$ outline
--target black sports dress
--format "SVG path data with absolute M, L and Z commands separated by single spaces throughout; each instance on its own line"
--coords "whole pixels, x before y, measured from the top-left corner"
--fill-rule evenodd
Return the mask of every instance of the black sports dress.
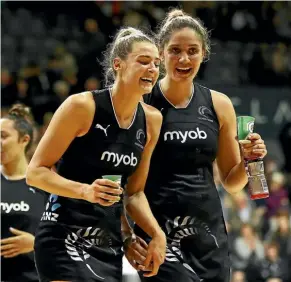
M 15 180 L 7 180 L 1 173 L 1 239 L 17 236 L 10 232 L 9 228 L 12 227 L 19 230 L 30 233 L 34 235 L 43 211 L 47 197 L 46 193 L 40 190 L 34 188 L 27 185 L 25 179 Z M 34 251 L 28 253 L 22 254 L 12 258 L 1 257 L 1 281 L 20 282 L 35 282 L 39 281 L 34 261 Z
M 120 282 L 122 278 L 122 253 L 121 225 L 120 218 L 123 206 L 121 202 L 109 207 L 105 207 L 82 200 L 67 198 L 55 195 L 51 195 L 48 202 L 39 227 L 37 231 L 35 246 L 37 268 L 41 281 L 62 280 L 83 282 L 88 281 Z M 85 136 L 74 139 L 62 158 L 58 167 L 58 173 L 64 177 L 76 181 L 90 184 L 95 180 L 105 175 L 124 175 L 128 176 L 134 172 L 140 160 L 146 140 L 146 124 L 145 113 L 140 103 L 138 106 L 132 124 L 126 129 L 120 128 L 115 114 L 109 90 L 93 91 L 96 108 L 94 119 L 89 131 Z
M 214 282 L 228 282 L 230 265 L 228 251 L 227 235 L 219 196 L 213 178 L 213 161 L 215 160 L 218 146 L 219 123 L 214 109 L 210 90 L 195 83 L 191 99 L 186 108 L 176 108 L 166 99 L 161 90 L 158 83 L 150 95 L 144 96 L 145 102 L 159 109 L 163 116 L 163 123 L 159 140 L 152 157 L 151 165 L 145 191 L 147 197 L 154 215 L 167 235 L 167 251 L 165 263 L 160 268 L 158 275 L 150 278 L 141 277 L 144 281 L 167 282 L 191 282 L 195 281 Z M 136 233 L 142 237 L 147 238 L 144 232 L 136 226 Z

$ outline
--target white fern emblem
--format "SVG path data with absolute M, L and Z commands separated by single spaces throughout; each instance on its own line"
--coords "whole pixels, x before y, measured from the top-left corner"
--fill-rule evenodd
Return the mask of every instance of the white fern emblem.
M 111 238 L 105 235 L 105 231 L 100 228 L 89 227 L 86 229 L 79 229 L 76 233 L 72 232 L 68 234 L 65 240 L 65 245 L 67 252 L 74 261 L 83 261 L 91 272 L 100 279 L 104 280 L 105 278 L 98 275 L 93 271 L 91 267 L 86 261 L 91 255 L 85 251 L 95 245 L 99 246 L 104 245 L 111 246 L 112 244 Z M 110 247 L 112 251 L 116 254 L 116 252 Z
M 181 240 L 189 236 L 194 236 L 199 234 L 203 232 L 206 236 L 210 236 L 213 238 L 215 245 L 219 248 L 216 237 L 212 234 L 207 224 L 194 217 L 188 216 L 182 218 L 178 216 L 173 220 L 167 220 L 166 225 L 167 236 L 169 243 L 167 246 L 166 255 L 166 260 L 172 262 L 177 261 L 182 263 L 184 267 L 197 275 L 195 271 L 191 267 L 189 264 L 185 263 L 183 259 L 183 255 L 181 251 Z

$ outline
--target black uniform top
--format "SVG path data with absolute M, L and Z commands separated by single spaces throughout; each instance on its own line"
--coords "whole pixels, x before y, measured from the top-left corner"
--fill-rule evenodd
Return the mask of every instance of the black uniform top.
M 166 233 L 169 242 L 174 248 L 167 251 L 167 260 L 171 261 L 175 260 L 172 256 L 182 249 L 184 254 L 182 259 L 204 278 L 213 276 L 215 272 L 219 272 L 219 267 L 228 261 L 224 258 L 228 256 L 227 238 L 220 200 L 213 178 L 213 162 L 216 157 L 218 146 L 219 124 L 213 105 L 210 89 L 194 83 L 194 90 L 188 105 L 184 108 L 175 108 L 162 93 L 158 82 L 151 94 L 144 96 L 145 102 L 160 110 L 163 116 L 163 122 L 159 140 L 152 157 L 150 169 L 145 189 L 146 195 L 152 210 L 159 223 Z M 136 225 L 136 232 L 142 236 L 146 235 Z
M 16 236 L 9 231 L 10 226 L 16 229 L 34 234 L 39 223 L 39 221 L 45 205 L 46 195 L 37 189 L 27 186 L 25 179 L 17 180 L 7 180 L 1 173 L 1 239 Z M 2 281 L 24 281 L 38 281 L 37 275 L 34 262 L 34 256 L 33 251 L 29 253 L 19 255 L 13 258 L 7 258 L 1 257 L 1 277 Z
M 96 104 L 96 109 L 93 121 L 88 133 L 81 137 L 75 138 L 62 157 L 57 168 L 59 174 L 64 177 L 71 180 L 89 184 L 105 175 L 122 175 L 129 176 L 134 172 L 140 161 L 143 150 L 146 143 L 146 119 L 144 111 L 141 104 L 139 103 L 132 122 L 128 128 L 124 129 L 120 128 L 113 106 L 111 96 L 108 89 L 93 92 L 93 96 Z M 122 202 L 117 203 L 109 207 L 104 207 L 98 204 L 90 203 L 84 200 L 68 198 L 51 194 L 41 221 L 48 221 L 79 227 L 97 226 L 110 232 L 116 233 L 120 234 L 120 215 L 122 208 Z

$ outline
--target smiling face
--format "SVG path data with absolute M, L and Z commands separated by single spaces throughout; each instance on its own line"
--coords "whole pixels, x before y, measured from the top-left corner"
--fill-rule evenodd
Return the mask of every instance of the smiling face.
M 164 61 L 167 76 L 176 81 L 193 80 L 196 75 L 197 74 L 204 57 L 204 52 L 202 44 L 201 37 L 192 29 L 187 27 L 180 30 L 174 31 L 171 36 L 168 42 L 164 46 L 163 50 L 161 52 L 161 57 Z
M 131 52 L 127 56 L 124 60 L 118 58 L 114 59 L 114 67 L 117 74 L 124 84 L 128 85 L 129 89 L 139 92 L 142 94 L 150 93 L 158 78 L 159 74 L 159 69 L 160 61 L 157 47 L 153 44 L 149 42 L 143 41 L 145 42 L 137 42 L 133 43 Z

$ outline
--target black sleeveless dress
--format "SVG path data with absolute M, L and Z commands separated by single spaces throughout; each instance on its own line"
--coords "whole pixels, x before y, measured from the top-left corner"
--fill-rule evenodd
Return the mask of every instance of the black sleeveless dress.
M 195 83 L 191 99 L 186 108 L 176 108 L 166 99 L 161 90 L 158 83 L 151 94 L 144 96 L 145 102 L 159 109 L 163 116 L 163 123 L 159 140 L 152 157 L 150 170 L 146 185 L 145 192 L 154 215 L 167 236 L 167 251 L 165 263 L 160 268 L 158 275 L 150 278 L 141 277 L 144 281 L 167 282 L 191 282 L 195 281 L 214 282 L 228 282 L 230 265 L 228 250 L 228 240 L 219 196 L 213 178 L 213 161 L 215 160 L 218 147 L 219 123 L 214 109 L 210 90 Z M 134 230 L 141 237 L 148 239 L 146 235 L 137 225 Z
M 18 180 L 7 180 L 1 173 L 1 239 L 3 239 L 16 236 L 10 232 L 9 228 L 11 227 L 30 233 L 34 235 L 43 211 L 47 198 L 47 194 L 39 189 L 36 189 L 27 185 L 25 178 Z M 12 258 L 1 257 L 1 281 L 28 282 L 35 282 L 39 281 L 34 261 L 34 252 L 28 252 L 30 253 L 21 254 Z
M 68 198 L 55 195 L 50 196 L 37 231 L 35 243 L 36 263 L 40 281 L 62 280 L 78 282 L 93 281 L 120 282 L 122 278 L 122 245 L 120 216 L 123 208 L 122 201 L 109 207 L 105 207 L 82 200 Z M 140 103 L 138 106 L 132 124 L 126 129 L 120 128 L 113 106 L 109 90 L 93 91 L 96 108 L 94 119 L 88 133 L 84 136 L 75 138 L 59 162 L 58 173 L 67 179 L 90 184 L 103 175 L 131 175 L 139 164 L 146 141 L 146 120 L 144 111 Z

